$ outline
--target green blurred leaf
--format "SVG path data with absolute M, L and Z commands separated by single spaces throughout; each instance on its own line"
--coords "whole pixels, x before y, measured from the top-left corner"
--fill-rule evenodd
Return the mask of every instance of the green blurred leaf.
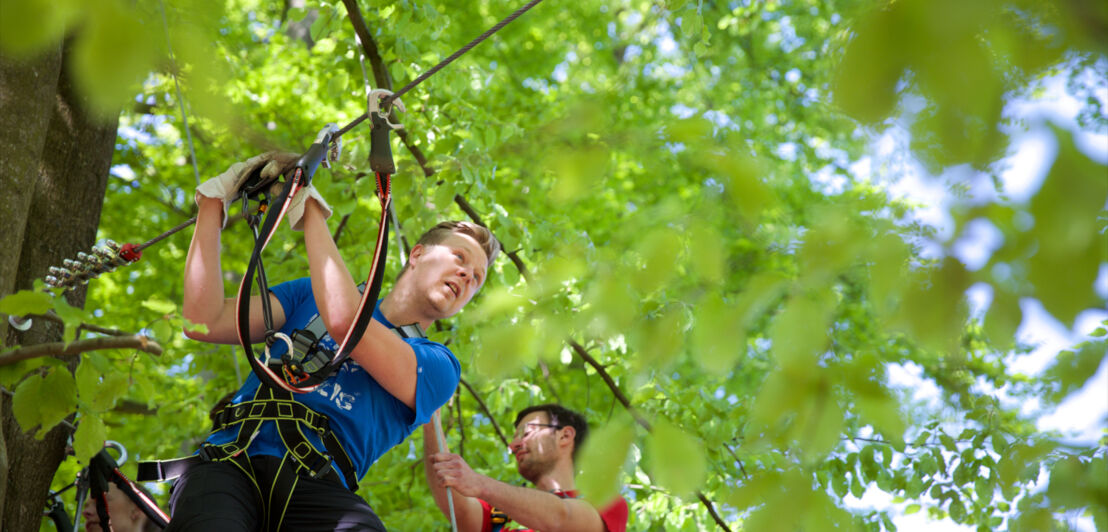
M 706 473 L 706 461 L 703 451 L 703 444 L 665 420 L 660 420 L 653 425 L 653 431 L 646 443 L 646 452 L 650 459 L 649 469 L 653 478 L 662 486 L 680 496 L 685 497 L 698 490 L 704 481 Z
M 0 312 L 14 316 L 23 316 L 29 314 L 43 314 L 52 309 L 54 304 L 50 295 L 46 293 L 28 290 L 21 290 L 15 293 L 10 294 L 0 299 Z
M 519 371 L 522 367 L 534 365 L 537 361 L 536 352 L 533 346 L 535 338 L 534 329 L 528 326 L 515 325 L 496 328 L 486 332 L 480 339 L 480 348 L 476 354 L 475 364 L 476 369 L 480 374 L 494 378 L 513 374 Z
M 1108 359 L 1108 348 L 1103 341 L 1085 343 L 1075 350 L 1067 350 L 1059 352 L 1055 359 L 1055 363 L 1047 369 L 1044 375 L 1047 382 L 1055 384 L 1046 398 L 1051 401 L 1058 403 L 1074 392 L 1081 388 L 1091 379 L 1105 359 Z
M 117 112 L 122 105 L 133 96 L 142 77 L 147 74 L 154 63 L 159 47 L 156 43 L 164 42 L 164 38 L 157 39 L 147 24 L 116 0 L 106 0 L 98 4 L 97 9 L 89 10 L 75 42 L 71 66 L 78 83 L 89 97 L 94 110 L 105 115 Z
M 564 202 L 573 200 L 596 189 L 603 180 L 609 166 L 610 152 L 605 146 L 596 143 L 585 146 L 569 147 L 553 149 L 542 164 L 553 174 L 554 186 L 551 192 L 551 199 L 556 202 Z
M 605 504 L 618 493 L 620 475 L 634 436 L 632 421 L 626 415 L 620 415 L 593 431 L 580 453 L 579 466 L 580 473 L 577 478 L 578 488 L 587 500 L 598 506 Z
M 691 354 L 706 371 L 721 374 L 726 373 L 745 352 L 745 336 L 741 318 L 737 309 L 724 303 L 718 294 L 708 294 L 699 304 L 694 318 L 691 333 Z
M 0 50 L 15 56 L 29 56 L 59 42 L 71 24 L 77 20 L 83 10 L 80 3 L 67 0 L 0 0 L 0 37 Z
M 632 285 L 641 293 L 648 294 L 660 288 L 664 287 L 676 272 L 676 268 L 683 246 L 680 237 L 672 229 L 659 229 L 650 232 L 638 243 L 637 250 L 641 259 L 641 265 L 636 269 L 632 279 Z
M 171 314 L 176 312 L 177 306 L 175 303 L 160 299 L 148 299 L 141 302 L 141 305 L 145 308 L 149 309 L 161 315 Z
M 682 325 L 680 313 L 674 309 L 667 309 L 659 316 L 644 320 L 640 325 L 635 327 L 635 334 L 631 337 L 635 340 L 634 346 L 639 355 L 639 361 L 643 364 L 655 368 L 665 368 L 671 363 L 681 347 L 683 336 L 681 329 Z
M 1036 222 L 1030 234 L 1037 239 L 1038 250 L 1028 261 L 1028 279 L 1034 284 L 1034 292 L 1049 312 L 1065 324 L 1071 324 L 1079 312 L 1090 307 L 1104 307 L 1104 299 L 1097 296 L 1093 287 L 1100 265 L 1108 254 L 1108 238 L 1098 230 L 1096 218 L 1103 210 L 1108 197 L 1108 181 L 1104 177 L 1108 169 L 1093 161 L 1076 149 L 1070 133 L 1056 129 L 1055 134 L 1058 140 L 1058 155 L 1038 194 L 1031 199 L 1030 212 Z

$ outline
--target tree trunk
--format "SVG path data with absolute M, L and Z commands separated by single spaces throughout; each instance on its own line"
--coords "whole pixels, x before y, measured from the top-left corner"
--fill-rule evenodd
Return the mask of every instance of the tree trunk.
M 103 123 L 88 116 L 65 66 L 68 48 L 60 43 L 57 48 L 31 61 L 22 62 L 0 57 L 0 174 L 4 188 L 0 200 L 5 225 L 0 234 L 0 296 L 31 287 L 35 279 L 44 277 L 49 267 L 90 248 L 94 241 L 112 157 L 118 118 Z M 11 413 L 11 398 L 5 393 L 0 398 L 3 440 L 0 446 L 0 521 L 8 531 L 39 530 L 48 489 L 59 464 L 63 459 L 69 430 L 60 424 L 39 440 L 24 432 Z M 6 347 L 56 341 L 62 336 L 60 328 L 40 319 L 23 334 L 3 324 L 0 329 Z M 85 295 L 83 287 L 66 295 L 70 304 L 83 307 Z

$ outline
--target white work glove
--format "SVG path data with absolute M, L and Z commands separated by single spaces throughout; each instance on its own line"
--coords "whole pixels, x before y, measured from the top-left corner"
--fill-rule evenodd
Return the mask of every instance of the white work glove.
M 295 231 L 303 231 L 303 219 L 306 203 L 309 197 L 313 199 L 317 202 L 323 213 L 325 219 L 329 218 L 333 211 L 313 185 L 308 186 L 299 190 L 293 198 L 287 213 L 287 218 L 291 227 Z
M 222 227 L 226 226 L 230 203 L 238 198 L 239 188 L 252 172 L 261 165 L 265 165 L 261 172 L 262 179 L 267 179 L 281 175 L 291 168 L 301 156 L 294 153 L 271 151 L 251 158 L 245 161 L 233 163 L 224 173 L 207 180 L 196 189 L 195 201 L 199 204 L 199 195 L 222 200 L 223 206 L 223 218 Z

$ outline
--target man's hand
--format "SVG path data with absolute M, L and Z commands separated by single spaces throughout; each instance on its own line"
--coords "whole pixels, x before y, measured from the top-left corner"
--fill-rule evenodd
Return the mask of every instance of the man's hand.
M 453 488 L 458 494 L 468 497 L 481 498 L 482 481 L 487 478 L 473 471 L 461 456 L 451 453 L 434 453 L 430 458 L 434 471 L 435 477 L 442 486 Z
M 197 189 L 195 201 L 199 204 L 200 196 L 204 196 L 221 200 L 223 204 L 223 226 L 225 226 L 230 203 L 238 197 L 239 188 L 252 172 L 260 166 L 264 165 L 261 172 L 261 178 L 266 179 L 278 176 L 288 171 L 293 166 L 300 156 L 294 153 L 272 151 L 256 156 L 245 161 L 233 163 L 225 172 L 202 183 Z
M 325 220 L 332 214 L 332 210 L 319 193 L 314 186 L 310 185 L 299 190 L 293 198 L 288 211 L 287 216 L 290 226 L 295 231 L 303 231 L 303 219 L 306 203 L 309 198 L 317 202 Z

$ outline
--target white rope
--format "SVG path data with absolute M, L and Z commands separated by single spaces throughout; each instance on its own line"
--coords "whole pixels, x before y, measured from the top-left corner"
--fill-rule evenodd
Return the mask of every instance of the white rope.
M 435 427 L 439 451 L 441 454 L 446 452 L 444 441 L 445 437 L 441 425 L 441 419 L 440 412 L 436 411 L 433 415 L 433 423 Z M 446 486 L 446 490 L 452 530 L 454 532 L 458 530 L 451 488 Z

